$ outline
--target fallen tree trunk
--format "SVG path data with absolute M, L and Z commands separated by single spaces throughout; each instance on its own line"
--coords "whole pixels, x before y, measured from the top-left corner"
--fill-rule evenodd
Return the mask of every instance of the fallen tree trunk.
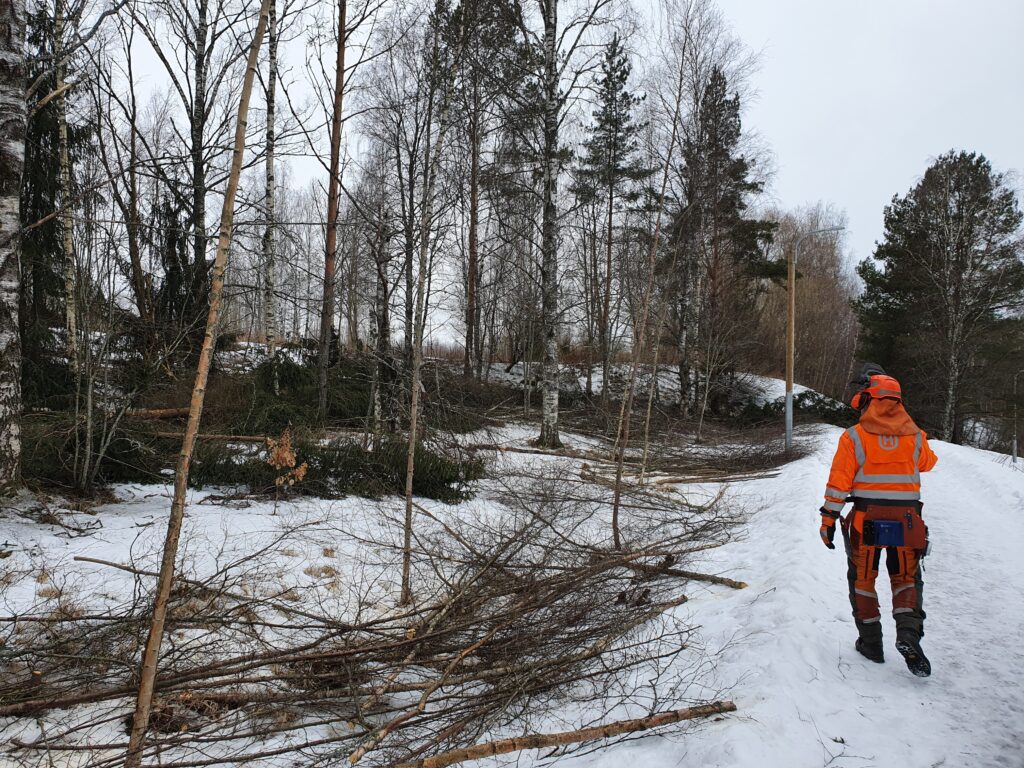
M 736 710 L 735 704 L 729 700 L 660 713 L 644 718 L 621 721 L 579 730 L 548 734 L 536 734 L 494 741 L 448 752 L 413 762 L 399 764 L 396 768 L 444 768 L 458 763 L 531 749 L 541 749 L 604 739 L 624 734 L 648 730 L 688 720 L 703 718 Z
M 139 419 L 158 420 L 180 418 L 185 418 L 189 416 L 190 408 L 186 407 L 183 408 L 163 408 L 141 409 L 129 409 L 125 417 Z
M 669 575 L 717 584 L 730 587 L 736 589 L 745 589 L 749 585 L 745 582 L 729 579 L 729 578 L 683 570 L 673 569 L 667 572 Z
M 654 484 L 658 486 L 693 483 L 730 483 L 761 479 L 768 479 L 776 477 L 781 473 L 777 471 L 749 472 L 730 474 L 717 474 L 712 471 L 705 473 L 696 472 L 686 476 L 673 476 L 654 479 Z
M 250 443 L 265 443 L 268 439 L 266 436 L 248 435 L 211 434 L 198 433 L 195 438 L 199 440 Z M 182 440 L 184 436 L 184 433 L 168 432 L 160 432 L 153 433 L 155 438 Z
M 558 449 L 529 448 L 514 446 L 506 446 L 488 443 L 466 445 L 466 450 L 470 451 L 483 450 L 504 453 L 511 453 L 531 455 L 551 456 L 590 460 L 600 462 L 606 462 L 606 457 L 594 452 L 582 451 L 565 447 Z

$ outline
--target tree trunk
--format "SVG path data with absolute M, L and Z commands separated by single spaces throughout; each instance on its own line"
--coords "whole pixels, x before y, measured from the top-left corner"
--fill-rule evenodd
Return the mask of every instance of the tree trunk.
M 279 394 L 279 383 L 276 359 L 277 329 L 276 300 L 276 240 L 276 191 L 275 166 L 276 132 L 275 122 L 276 112 L 277 46 L 277 21 L 276 0 L 271 0 L 269 7 L 267 36 L 268 40 L 268 75 L 266 89 L 266 155 L 265 178 L 265 212 L 266 222 L 263 239 L 264 275 L 264 326 L 268 357 L 272 367 L 272 387 L 275 395 Z
M 231 242 L 234 206 L 244 154 L 249 101 L 258 61 L 258 55 L 267 24 L 269 0 L 263 0 L 259 20 L 249 52 L 238 111 L 231 168 L 224 200 L 218 245 L 215 259 L 206 328 L 191 399 L 188 421 L 176 470 L 173 499 L 161 562 L 151 624 L 139 674 L 140 681 L 124 768 L 140 768 L 155 684 L 157 666 L 174 574 L 178 546 L 184 514 L 190 464 L 200 424 L 209 373 L 214 351 L 227 257 Z
M 78 326 L 76 291 L 76 266 L 74 250 L 73 231 L 71 175 L 67 119 L 66 94 L 64 86 L 63 38 L 64 34 L 64 0 L 55 0 L 54 25 L 55 89 L 58 93 L 55 106 L 57 111 L 60 176 L 60 204 L 62 228 L 63 268 L 65 308 L 66 352 L 76 383 L 76 398 L 79 378 L 79 358 L 77 346 Z
M 415 335 L 413 340 L 410 385 L 410 418 L 405 487 L 405 517 L 402 582 L 400 604 L 405 605 L 412 602 L 411 576 L 412 502 L 420 393 L 420 374 L 423 356 L 423 344 L 426 315 L 426 292 L 429 254 L 430 250 L 430 229 L 432 225 L 434 198 L 434 189 L 449 126 L 449 115 L 451 82 L 445 82 L 442 105 L 438 117 L 439 132 L 435 144 L 427 143 L 423 196 L 421 207 L 418 271 L 415 301 Z M 457 36 L 459 46 L 453 55 L 456 63 L 460 60 L 464 38 L 460 30 Z M 434 39 L 434 63 L 438 60 L 438 36 L 435 30 Z M 428 137 L 431 126 L 428 120 Z
M 481 147 L 480 126 L 480 108 L 477 79 L 474 75 L 473 86 L 473 101 L 469 125 L 471 157 L 470 180 L 470 198 L 466 300 L 466 326 L 464 368 L 464 375 L 467 379 L 472 376 L 476 334 L 477 301 L 478 245 L 479 208 L 479 180 Z
M 542 367 L 542 422 L 538 443 L 545 447 L 557 447 L 561 445 L 558 420 L 559 401 L 558 296 L 557 272 L 558 268 L 558 236 L 557 207 L 559 104 L 559 68 L 557 56 L 557 22 L 558 0 L 543 0 L 544 34 L 544 78 L 543 177 L 542 258 L 541 274 L 544 351 Z
M 432 757 L 399 764 L 396 768 L 447 768 L 452 765 L 473 760 L 478 760 L 519 751 L 544 749 L 610 738 L 615 736 L 647 730 L 693 719 L 702 718 L 735 711 L 736 707 L 732 701 L 710 703 L 689 708 L 662 712 L 643 718 L 615 722 L 599 726 L 594 726 L 574 731 L 549 734 L 532 734 L 489 742 L 465 748 L 448 751 Z
M 19 332 L 20 258 L 21 244 L 20 195 L 25 153 L 26 115 L 26 98 L 25 33 L 26 13 L 24 0 L 9 0 L 0 4 L 0 492 L 12 490 L 20 484 L 21 346 Z
M 185 324 L 200 316 L 208 288 L 207 284 L 208 270 L 206 255 L 207 246 L 206 223 L 206 201 L 207 187 L 204 139 L 207 117 L 207 83 L 208 7 L 208 0 L 199 0 L 197 10 L 194 72 L 194 94 L 190 128 L 192 176 L 193 272 L 191 290 L 192 311 Z
M 611 303 L 614 208 L 614 185 L 610 183 L 608 192 L 606 228 L 606 237 L 605 270 L 602 301 L 600 337 L 602 361 L 603 386 L 601 400 L 602 406 L 606 411 L 609 405 L 610 393 L 609 379 L 610 371 L 610 325 Z
M 358 232 L 353 228 L 350 254 L 347 259 L 349 266 L 347 277 L 348 285 L 348 295 L 346 303 L 346 315 L 348 331 L 348 348 L 350 352 L 355 353 L 359 351 L 360 347 L 358 318 L 359 314 L 359 271 L 360 267 L 359 254 Z
M 621 535 L 619 523 L 623 468 L 630 438 L 632 410 L 638 365 L 647 342 L 651 300 L 653 292 L 657 254 L 662 228 L 662 220 L 673 157 L 678 135 L 678 127 L 681 110 L 684 79 L 684 70 L 681 63 L 678 75 L 672 133 L 663 172 L 654 230 L 648 252 L 646 279 L 638 328 L 635 332 L 629 375 L 621 405 L 615 447 L 616 471 L 613 495 L 612 524 L 613 545 L 616 550 L 621 549 Z M 652 376 L 657 377 L 657 357 Z M 675 263 L 674 257 L 670 272 L 674 271 Z
M 947 357 L 947 379 L 945 391 L 942 422 L 943 438 L 951 442 L 956 442 L 956 416 L 959 384 L 959 341 L 958 334 L 954 334 L 954 339 L 950 345 Z
M 405 315 L 404 340 L 405 344 L 405 373 L 409 374 L 413 366 L 412 355 L 412 349 L 414 337 L 414 284 L 415 234 L 414 207 L 412 203 L 414 199 L 415 181 L 412 164 L 410 162 L 409 175 L 409 189 L 408 193 L 410 200 L 406 224 L 404 276 L 405 276 L 405 301 L 404 305 Z
M 347 0 L 339 0 L 338 40 L 337 47 L 335 86 L 331 124 L 329 178 L 327 209 L 327 224 L 323 295 L 320 330 L 318 367 L 319 371 L 319 400 L 318 409 L 321 420 L 325 420 L 327 415 L 327 373 L 332 342 L 334 291 L 337 251 L 337 232 L 340 184 L 340 151 L 342 124 L 342 112 L 344 91 L 347 6 Z
M 128 210 L 122 212 L 125 214 L 129 254 L 132 272 L 132 281 L 139 317 L 146 325 L 152 325 L 154 320 L 150 286 L 146 279 L 142 264 L 140 236 L 141 216 L 139 212 L 138 156 L 138 140 L 136 126 L 136 100 L 134 86 L 132 81 L 129 95 L 132 111 L 129 141 L 128 195 L 127 206 Z M 130 68 L 128 76 L 132 77 Z M 130 61 L 126 66 L 131 67 Z

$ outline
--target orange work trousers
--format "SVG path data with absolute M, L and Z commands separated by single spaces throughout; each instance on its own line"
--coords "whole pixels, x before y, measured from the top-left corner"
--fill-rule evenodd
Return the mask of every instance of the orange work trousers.
M 865 544 L 862 540 L 863 511 L 856 510 L 843 521 L 843 533 L 848 561 L 848 580 L 851 606 L 856 625 L 861 637 L 868 642 L 881 642 L 882 634 L 880 608 L 875 586 L 883 550 L 886 554 L 886 565 L 891 585 L 894 618 L 898 632 L 905 630 L 923 637 L 923 625 L 926 615 L 923 609 L 923 582 L 919 551 L 908 547 L 882 547 Z

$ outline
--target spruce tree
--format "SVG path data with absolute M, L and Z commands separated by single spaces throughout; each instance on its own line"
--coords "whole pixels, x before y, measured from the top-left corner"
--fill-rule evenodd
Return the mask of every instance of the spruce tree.
M 604 208 L 604 266 L 597 326 L 603 374 L 602 403 L 607 405 L 611 341 L 611 309 L 614 279 L 613 258 L 615 247 L 616 214 L 639 197 L 637 184 L 651 175 L 652 170 L 644 167 L 639 160 L 639 135 L 645 126 L 635 122 L 634 113 L 643 100 L 628 89 L 632 66 L 617 33 L 606 47 L 597 84 L 598 100 L 590 135 L 586 140 L 574 191 L 582 202 L 590 202 Z
M 965 420 L 970 416 L 971 402 L 988 383 L 994 343 L 1020 325 L 1012 321 L 1012 313 L 1024 306 L 1024 268 L 1019 230 L 1023 218 L 1015 195 L 1004 174 L 995 172 L 983 154 L 951 151 L 938 158 L 928 169 L 919 183 L 903 197 L 896 196 L 885 210 L 884 236 L 872 257 L 861 263 L 858 270 L 866 289 L 857 306 L 863 328 L 861 352 L 903 380 L 923 425 L 955 443 L 963 440 Z
M 762 183 L 752 178 L 753 166 L 742 152 L 741 102 L 738 94 L 729 95 L 727 77 L 721 69 L 713 69 L 702 92 L 695 121 L 683 142 L 683 200 L 675 215 L 672 229 L 676 268 L 674 279 L 677 300 L 677 338 L 682 408 L 697 405 L 701 415 L 712 405 L 721 377 L 734 368 L 752 337 L 754 299 L 766 277 L 775 277 L 779 267 L 767 260 L 766 255 L 776 224 L 746 217 L 750 198 L 763 190 Z M 699 371 L 695 381 L 690 379 L 691 365 Z
M 21 189 L 21 222 L 23 227 L 32 226 L 31 235 L 22 238 L 22 282 L 20 299 L 23 397 L 26 407 L 65 407 L 73 387 L 68 365 L 61 361 L 65 349 L 51 330 L 64 325 L 63 217 L 51 215 L 66 205 L 76 205 L 76 200 L 61 201 L 58 101 L 51 97 L 56 87 L 56 74 L 51 62 L 55 46 L 53 8 L 42 2 L 32 7 L 27 17 L 26 40 L 29 51 L 28 82 L 40 81 L 29 104 L 25 141 L 25 163 Z M 68 128 L 68 141 L 72 164 L 89 150 L 94 131 L 87 125 L 70 124 Z M 65 65 L 66 79 L 73 80 L 80 76 L 78 59 L 73 57 Z

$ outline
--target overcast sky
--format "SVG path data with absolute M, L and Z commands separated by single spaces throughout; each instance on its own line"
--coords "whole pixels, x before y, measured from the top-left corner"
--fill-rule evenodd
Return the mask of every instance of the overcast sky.
M 716 0 L 733 31 L 752 50 L 759 53 L 759 68 L 750 79 L 756 95 L 744 105 L 745 127 L 756 131 L 773 154 L 775 174 L 768 192 L 773 202 L 788 209 L 822 200 L 846 212 L 848 219 L 847 246 L 856 261 L 869 256 L 882 233 L 883 208 L 895 194 L 905 194 L 937 155 L 954 148 L 984 152 L 997 170 L 1013 172 L 1020 197 L 1024 198 L 1024 0 Z M 154 56 L 139 43 L 139 68 L 149 85 L 161 80 Z M 320 163 L 293 158 L 292 164 L 299 177 L 322 175 Z M 638 8 L 656 8 L 659 0 L 632 0 Z M 299 71 L 302 63 L 297 57 L 290 63 Z
M 751 78 L 758 96 L 746 109 L 745 124 L 757 130 L 774 153 L 777 171 L 770 191 L 780 205 L 790 208 L 823 199 L 846 211 L 849 219 L 848 245 L 857 261 L 869 255 L 882 233 L 883 208 L 895 194 L 904 194 L 921 176 L 931 159 L 952 148 L 984 152 L 997 170 L 1014 171 L 1019 191 L 1024 183 L 1024 0 L 717 0 L 737 35 L 752 49 L 761 53 L 760 70 Z

